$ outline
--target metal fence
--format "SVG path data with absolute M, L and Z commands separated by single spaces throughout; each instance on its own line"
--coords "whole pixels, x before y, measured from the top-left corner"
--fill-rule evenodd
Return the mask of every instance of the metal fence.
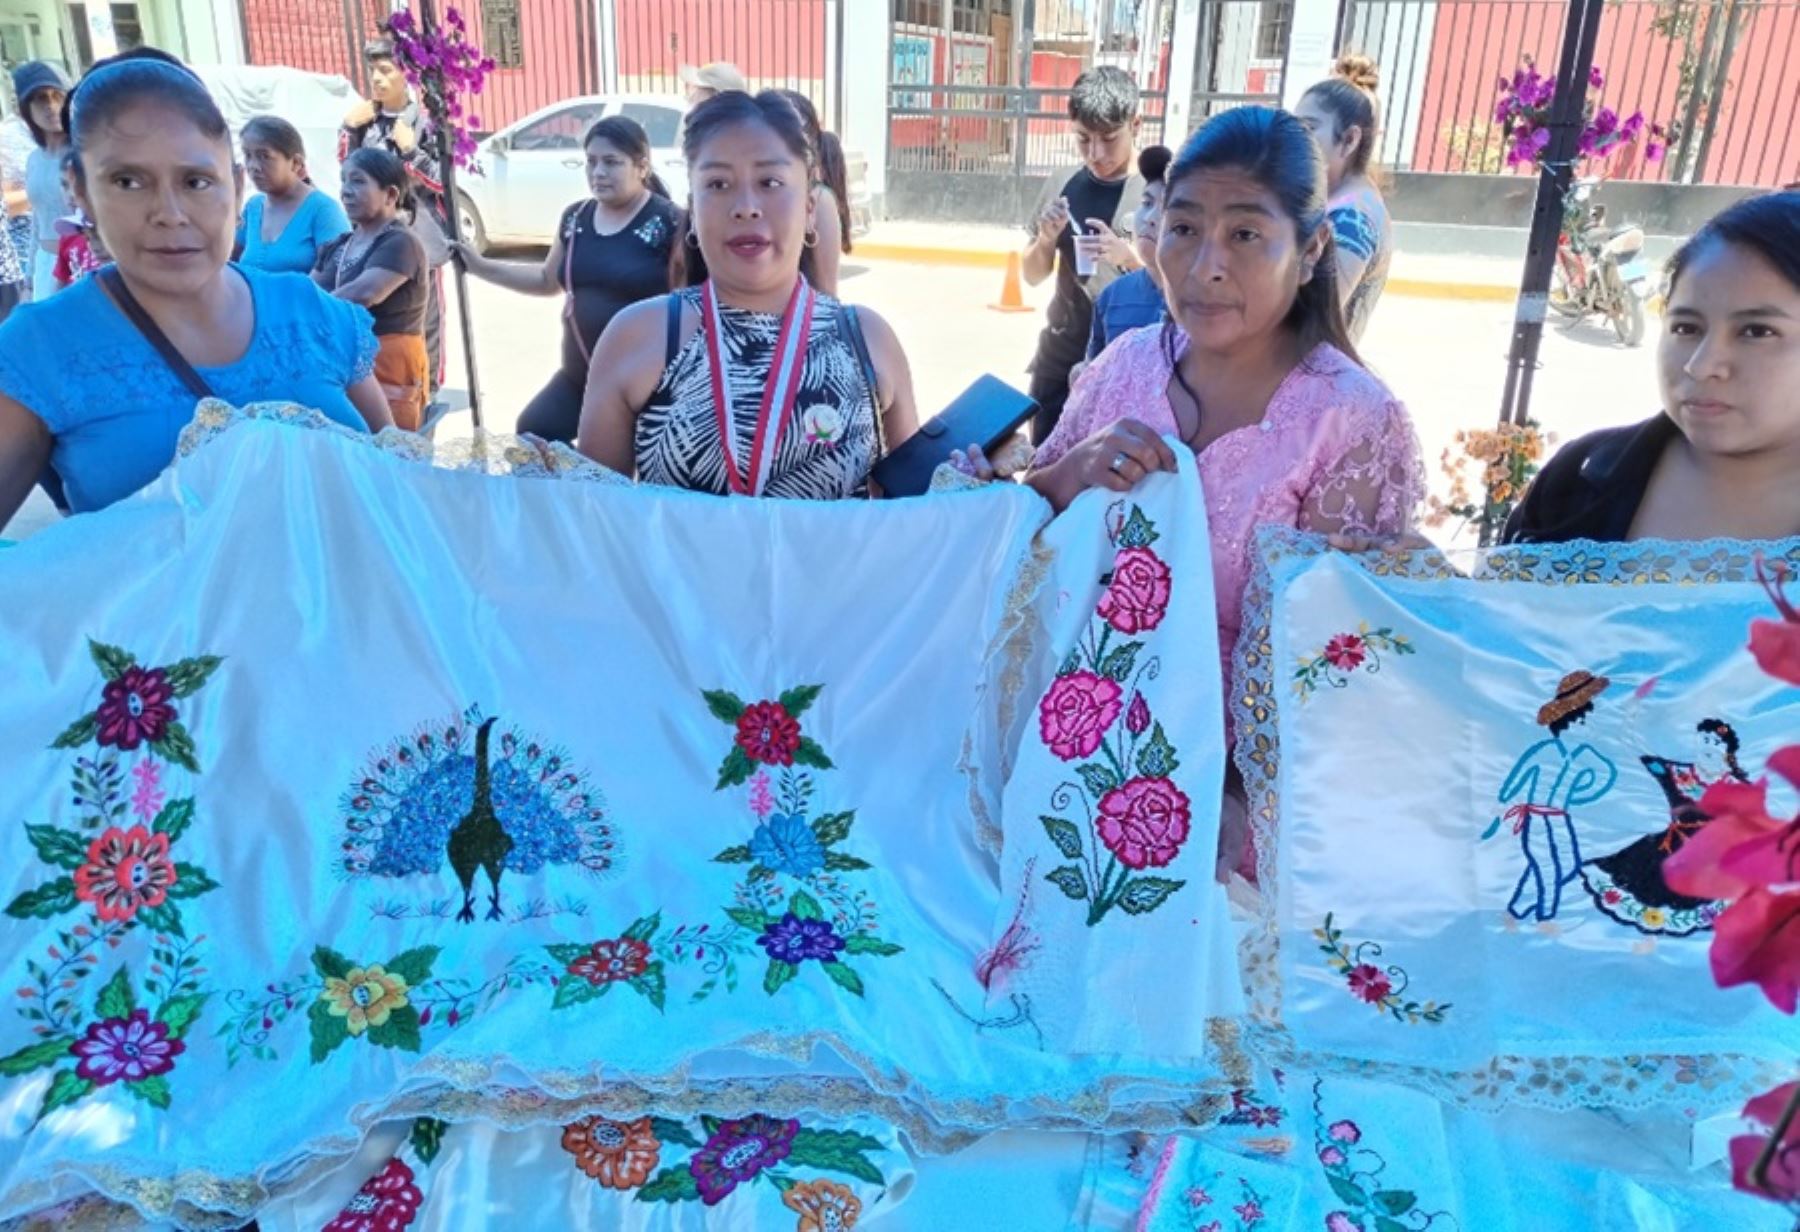
M 1800 0 L 1610 0 L 1604 13 L 1594 59 L 1606 80 L 1596 99 L 1624 116 L 1636 111 L 1673 132 L 1666 158 L 1651 161 L 1644 141 L 1613 156 L 1604 170 L 1610 178 L 1643 181 L 1772 186 L 1800 178 L 1800 139 L 1794 136 L 1800 109 Z M 1494 117 L 1499 83 L 1530 57 L 1545 72 L 1554 71 L 1566 10 L 1565 0 L 1347 0 L 1340 29 L 1339 48 L 1369 53 L 1382 67 L 1383 132 L 1380 159 L 1394 170 L 1489 173 L 1506 172 L 1506 134 Z
M 680 93 L 679 68 L 723 61 L 740 68 L 752 89 L 777 88 L 798 91 L 812 99 L 827 127 L 834 127 L 835 90 L 831 89 L 828 67 L 835 59 L 826 43 L 835 15 L 842 12 L 844 0 L 616 0 L 615 52 L 620 90 L 651 93 Z

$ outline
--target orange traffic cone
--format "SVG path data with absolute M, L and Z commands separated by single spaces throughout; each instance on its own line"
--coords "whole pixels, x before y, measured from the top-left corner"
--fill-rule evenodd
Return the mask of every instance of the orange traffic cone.
M 1008 313 L 1031 312 L 1032 308 L 1023 301 L 1022 290 L 1021 257 L 1016 251 L 1008 254 L 1005 278 L 1000 302 L 988 305 L 992 311 Z

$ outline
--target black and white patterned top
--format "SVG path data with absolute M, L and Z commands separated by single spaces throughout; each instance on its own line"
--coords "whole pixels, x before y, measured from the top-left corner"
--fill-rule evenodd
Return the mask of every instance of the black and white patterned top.
M 857 356 L 840 323 L 843 305 L 822 293 L 817 298 L 794 410 L 770 467 L 764 495 L 779 498 L 825 500 L 867 497 L 870 470 L 880 455 L 875 405 Z M 715 409 L 699 288 L 678 292 L 686 308 L 701 314 L 701 324 L 677 354 L 635 424 L 635 462 L 639 481 L 723 495 L 731 492 Z M 747 465 L 780 327 L 780 315 L 748 311 L 720 304 L 724 358 L 730 372 L 731 417 L 739 466 Z

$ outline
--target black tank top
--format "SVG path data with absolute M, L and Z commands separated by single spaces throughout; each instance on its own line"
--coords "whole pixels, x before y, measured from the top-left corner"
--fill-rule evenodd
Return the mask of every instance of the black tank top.
M 579 385 L 585 385 L 588 355 L 615 314 L 629 305 L 670 291 L 668 267 L 672 244 L 676 238 L 677 210 L 669 200 L 653 193 L 629 224 L 612 235 L 600 235 L 594 229 L 596 202 L 587 199 L 566 209 L 559 224 L 566 257 L 556 276 L 571 296 L 573 315 L 565 313 L 562 352 L 563 369 Z

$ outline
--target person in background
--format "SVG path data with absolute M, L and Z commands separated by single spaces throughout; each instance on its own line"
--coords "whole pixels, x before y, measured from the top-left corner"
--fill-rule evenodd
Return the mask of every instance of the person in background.
M 1110 343 L 1130 330 L 1163 322 L 1166 312 L 1160 273 L 1154 263 L 1165 190 L 1164 176 L 1173 154 L 1167 147 L 1158 145 L 1146 148 L 1138 155 L 1137 168 L 1145 187 L 1132 223 L 1132 244 L 1141 267 L 1113 282 L 1096 298 L 1086 360 L 1092 362 Z
M 804 238 L 813 226 L 811 149 L 796 110 L 778 93 L 726 92 L 699 105 L 688 114 L 683 150 L 693 183 L 693 231 L 710 276 L 704 286 L 629 307 L 614 317 L 592 355 L 578 439 L 581 452 L 612 469 L 645 482 L 719 494 L 815 499 L 867 497 L 872 465 L 918 429 L 907 359 L 889 325 L 873 312 L 851 310 L 816 290 L 798 273 Z
M 194 382 L 234 405 L 270 400 L 296 401 L 356 430 L 385 427 L 391 418 L 371 371 L 375 348 L 366 310 L 333 300 L 301 276 L 267 274 L 229 264 L 241 196 L 230 131 L 203 83 L 183 65 L 160 52 L 141 48 L 95 64 L 69 99 L 67 128 L 77 155 L 77 201 L 94 221 L 116 265 L 47 300 L 19 307 L 0 328 L 0 525 L 9 520 L 52 460 L 75 513 L 102 509 L 145 486 L 169 465 L 199 397 Z
M 425 255 L 410 225 L 414 201 L 406 166 L 393 154 L 374 147 L 355 150 L 343 164 L 340 196 L 352 230 L 330 242 L 320 251 L 313 274 L 314 282 L 337 297 L 370 310 L 378 347 L 372 368 L 395 424 L 412 432 L 420 427 L 429 391 L 428 359 L 423 330 L 427 303 Z
M 54 270 L 58 241 L 54 223 L 67 213 L 61 166 L 62 155 L 69 142 L 63 127 L 62 112 L 69 85 L 59 68 L 38 60 L 15 68 L 12 75 L 15 95 L 35 146 L 28 155 L 25 168 L 25 185 L 33 221 L 35 244 L 31 273 L 32 299 L 48 299 L 57 289 Z
M 682 218 L 651 167 L 651 149 L 645 129 L 629 117 L 615 116 L 596 121 L 584 138 L 590 198 L 565 208 L 550 250 L 539 266 L 487 259 L 466 243 L 456 246 L 457 255 L 473 276 L 528 295 L 565 294 L 561 366 L 520 415 L 516 431 L 567 444 L 575 440 L 592 351 L 612 319 L 629 304 L 666 294 L 671 289 L 671 257 Z
M 10 115 L 0 122 L 0 190 L 3 194 L 4 213 L 0 215 L 0 323 L 18 303 L 28 300 L 35 242 L 32 229 L 29 200 L 25 187 L 25 167 L 32 144 L 29 130 L 20 116 Z
M 852 251 L 851 220 L 848 198 L 847 166 L 842 146 L 837 136 L 822 129 L 816 110 L 807 95 L 791 90 L 779 90 L 780 94 L 792 104 L 802 120 L 813 152 L 816 239 L 802 254 L 801 272 L 817 290 L 834 296 L 838 293 L 839 270 L 842 256 Z
M 1663 409 L 1643 423 L 1591 433 L 1561 448 L 1532 483 L 1503 533 L 1506 543 L 1619 542 L 1650 538 L 1689 541 L 1717 538 L 1771 540 L 1800 535 L 1800 191 L 1784 191 L 1741 200 L 1708 222 L 1672 258 L 1658 359 Z
M 1330 78 L 1306 90 L 1294 113 L 1312 133 L 1325 156 L 1331 202 L 1329 214 L 1337 251 L 1338 277 L 1350 338 L 1360 340 L 1384 288 L 1392 255 L 1392 223 L 1382 194 L 1369 169 L 1377 141 L 1379 71 L 1373 60 L 1360 54 L 1340 57 Z
M 1042 443 L 1052 433 L 1068 395 L 1071 369 L 1084 358 L 1091 325 L 1094 297 L 1119 276 L 1138 268 L 1140 262 L 1121 232 L 1142 197 L 1142 185 L 1133 174 L 1134 148 L 1140 124 L 1138 87 L 1123 70 L 1107 65 L 1083 72 L 1074 83 L 1067 110 L 1083 165 L 1074 171 L 1052 174 L 1032 215 L 1022 261 L 1023 278 L 1034 286 L 1054 276 L 1055 289 L 1031 369 L 1030 395 L 1040 408 L 1033 421 L 1033 440 Z
M 423 124 L 421 107 L 411 96 L 391 38 L 384 36 L 369 40 L 364 49 L 372 96 L 350 109 L 340 130 L 338 158 L 341 164 L 355 149 L 381 148 L 399 157 L 411 177 L 415 210 L 411 226 L 424 251 L 429 268 L 424 330 L 429 360 L 429 374 L 434 388 L 444 383 L 443 340 L 443 265 L 449 260 L 448 215 L 439 162 L 431 145 L 420 140 Z
M 258 116 L 244 124 L 240 138 L 246 172 L 259 193 L 246 203 L 238 234 L 239 263 L 271 272 L 309 273 L 315 268 L 321 248 L 351 229 L 341 205 L 327 193 L 316 189 L 307 174 L 305 146 L 300 133 L 292 124 L 275 116 Z
M 721 93 L 730 91 L 747 92 L 749 88 L 745 76 L 736 65 L 717 60 L 700 67 L 682 66 L 678 74 L 690 106 L 695 106 Z
M 60 290 L 110 263 L 110 259 L 92 223 L 79 203 L 77 192 L 77 160 L 73 148 L 65 151 L 63 165 L 65 197 L 73 206 L 72 212 L 56 221 L 55 227 L 60 240 L 53 275 Z

